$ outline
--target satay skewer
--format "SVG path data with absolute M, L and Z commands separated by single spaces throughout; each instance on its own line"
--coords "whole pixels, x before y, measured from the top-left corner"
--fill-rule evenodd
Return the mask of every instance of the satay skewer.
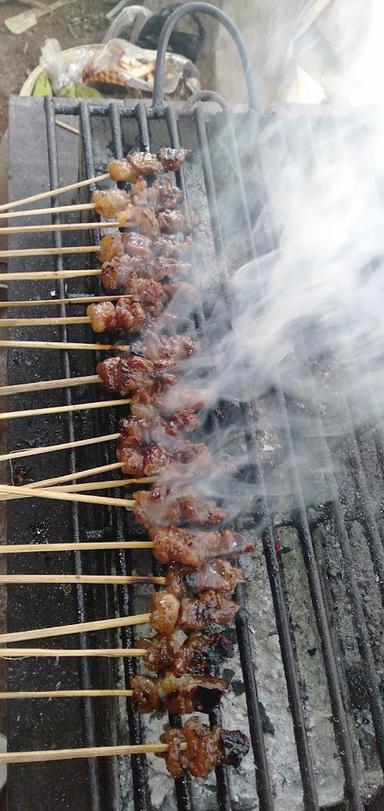
M 55 750 L 29 751 L 0 753 L 0 763 L 21 763 L 42 762 L 73 759 L 86 759 L 95 757 L 128 756 L 136 754 L 165 753 L 169 750 L 168 744 L 155 743 L 148 744 L 108 746 Z M 188 745 L 183 743 L 179 745 L 181 751 L 185 751 Z
M 81 204 L 76 204 L 53 207 L 49 206 L 49 207 L 34 209 L 28 209 L 21 211 L 0 212 L 0 220 L 6 220 L 25 217 L 51 215 L 55 215 L 59 213 L 71 213 L 81 211 L 92 210 L 96 209 L 94 203 L 85 203 Z
M 150 549 L 154 548 L 154 542 L 146 541 L 132 540 L 134 541 L 107 541 L 68 543 L 67 542 L 38 544 L 34 543 L 26 544 L 10 544 L 1 546 L 1 554 L 9 555 L 10 554 L 19 554 L 52 553 L 74 551 L 90 551 L 94 552 L 98 550 L 115 550 Z
M 47 191 L 35 194 L 25 198 L 21 198 L 15 201 L 10 201 L 4 204 L 0 205 L 0 211 L 6 211 L 44 199 L 56 196 L 65 192 L 85 187 L 110 178 L 109 172 L 108 172 L 80 181 Z
M 55 574 L 51 575 L 22 575 L 18 574 L 4 575 L 0 575 L 0 585 L 18 585 L 33 584 L 44 585 L 77 584 L 112 585 L 135 585 L 139 584 L 162 585 L 166 585 L 166 577 L 144 576 L 92 575 Z
M 0 659 L 29 658 L 65 658 L 96 657 L 117 658 L 142 657 L 147 653 L 146 649 L 134 648 L 98 648 L 76 649 L 34 648 L 0 648 Z
M 118 344 L 85 343 L 79 342 L 51 341 L 46 341 L 12 340 L 5 339 L 0 341 L 0 348 L 20 348 L 35 349 L 58 350 L 66 351 L 67 350 L 77 350 L 82 351 L 86 350 L 93 351 L 111 351 L 109 350 L 123 351 L 127 351 L 127 346 Z
M 0 420 L 5 420 L 19 418 L 23 418 L 42 415 L 53 414 L 59 414 L 67 412 L 75 412 L 84 410 L 88 410 L 100 408 L 113 408 L 113 407 L 126 405 L 130 403 L 130 399 L 120 399 L 118 400 L 114 400 L 90 402 L 78 404 L 73 404 L 65 406 L 57 406 L 44 408 L 23 410 L 11 412 L 6 412 L 0 413 Z
M 0 282 L 19 281 L 38 281 L 79 278 L 90 276 L 100 276 L 100 269 L 80 269 L 56 271 L 25 271 L 4 273 L 0 273 Z M 93 247 L 89 250 L 95 252 L 97 248 Z
M 47 446 L 43 446 L 19 450 L 0 455 L 0 462 L 9 461 L 11 462 L 16 459 L 38 455 L 43 455 L 48 453 L 96 444 L 112 441 L 119 438 L 120 433 L 116 432 L 115 433 L 94 437 L 87 439 L 79 440 Z
M 150 623 L 151 619 L 151 613 L 144 613 L 144 614 L 100 620 L 57 626 L 0 634 L 0 644 L 6 645 L 10 642 L 20 642 L 27 640 L 61 636 L 113 629 L 121 627 Z
M 0 309 L 25 308 L 58 305 L 62 304 L 69 305 L 78 305 L 87 304 L 117 300 L 121 298 L 121 294 L 119 295 L 84 296 L 75 297 L 43 299 L 25 300 L 12 300 L 0 301 Z
M 129 510 L 135 506 L 135 502 L 131 499 L 112 498 L 73 493 L 67 491 L 57 490 L 53 487 L 44 489 L 25 486 L 20 487 L 4 485 L 0 484 L 0 496 L 13 496 L 16 498 L 41 498 L 91 504 L 118 507 L 122 507 Z
M 4 319 L 0 318 L 0 328 L 26 327 L 49 326 L 53 326 L 89 324 L 91 320 L 88 316 L 70 316 L 62 317 L 58 316 L 56 317 L 46 317 L 24 318 L 6 318 Z
M 4 226 L 0 228 L 0 235 L 10 235 L 22 233 L 47 233 L 59 231 L 93 230 L 94 229 L 102 230 L 114 228 L 114 229 L 119 228 L 120 223 L 117 221 L 104 220 L 102 221 L 82 222 L 70 223 L 63 223 L 39 225 Z
M 0 387 L 0 397 L 21 394 L 27 394 L 28 392 L 53 390 L 57 389 L 88 385 L 95 383 L 100 383 L 101 379 L 99 375 L 87 375 L 87 376 L 50 380 L 36 381 L 36 382 L 20 384 L 15 384 Z
M 67 247 L 32 248 L 28 249 L 16 249 L 5 251 L 0 251 L 0 259 L 3 259 L 15 257 L 36 256 L 53 256 L 80 253 L 96 253 L 100 250 L 98 246 L 69 246 Z M 99 223 L 97 227 L 101 227 Z M 54 275 L 57 276 L 56 272 Z
M 89 697 L 98 697 L 102 698 L 109 697 L 132 697 L 133 691 L 129 689 L 96 689 L 80 690 L 75 690 L 34 691 L 0 692 L 0 700 L 13 700 L 36 699 L 68 698 Z

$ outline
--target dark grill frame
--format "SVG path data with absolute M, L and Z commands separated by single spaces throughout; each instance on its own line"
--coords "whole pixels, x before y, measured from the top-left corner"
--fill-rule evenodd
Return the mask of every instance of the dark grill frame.
M 262 491 L 257 518 L 263 525 L 263 546 L 272 594 L 302 782 L 304 807 L 308 811 L 318 811 L 319 805 L 314 763 L 307 735 L 301 685 L 284 586 L 283 572 L 275 544 L 277 528 L 282 525 L 296 528 L 306 568 L 309 588 L 320 639 L 332 710 L 334 729 L 344 773 L 346 808 L 356 811 L 364 809 L 335 653 L 313 539 L 313 531 L 321 513 L 312 522 L 312 514 L 307 510 L 295 457 L 295 442 L 290 423 L 289 410 L 280 383 L 276 379 L 275 394 L 282 421 L 285 446 L 288 451 L 294 483 L 296 510 L 282 520 L 274 513 L 264 481 L 264 467 L 258 451 L 255 420 L 251 401 L 241 407 L 250 460 L 256 461 L 256 478 Z M 230 279 L 212 159 L 209 126 L 213 113 L 211 104 L 198 104 L 196 109 L 161 104 L 161 91 L 156 87 L 153 108 L 141 102 L 134 104 L 44 101 L 51 189 L 60 186 L 55 116 L 79 115 L 84 175 L 89 178 L 97 175 L 93 152 L 92 121 L 98 117 L 109 118 L 115 157 L 123 156 L 122 124 L 126 119 L 137 122 L 141 150 L 151 150 L 150 126 L 152 122 L 166 121 L 170 146 L 179 146 L 179 124 L 188 120 L 196 130 L 199 145 L 217 263 L 229 320 L 231 315 Z M 384 718 L 379 681 L 360 593 L 354 572 L 352 554 L 347 524 L 336 477 L 327 473 L 332 500 L 321 515 L 321 520 L 330 526 L 334 523 L 342 552 L 355 629 L 361 658 L 365 668 L 378 753 L 384 767 Z M 242 608 L 236 619 L 237 636 L 245 686 L 260 811 L 271 811 L 275 808 L 264 741 L 263 725 L 248 627 L 244 590 L 238 589 Z M 257 257 L 258 249 L 253 237 L 251 217 L 236 129 L 236 115 L 223 105 L 222 115 L 228 137 L 226 144 L 237 178 L 247 255 Z M 362 512 L 380 587 L 384 588 L 383 551 L 356 438 L 351 428 L 351 436 L 357 479 L 363 489 Z M 132 756 L 131 761 L 133 780 L 133 804 L 136 811 L 150 809 L 145 756 Z M 130 537 L 129 518 L 117 511 L 105 510 L 105 525 L 110 526 L 116 539 Z M 101 811 L 99 763 L 89 760 L 90 804 L 92 811 Z M 219 811 L 232 811 L 226 772 L 220 768 L 217 772 L 217 800 Z M 84 702 L 86 745 L 93 746 L 97 738 L 94 706 L 89 699 Z M 177 811 L 188 811 L 193 808 L 188 779 L 176 782 Z M 119 615 L 135 613 L 133 590 L 119 585 L 117 591 Z M 143 739 L 140 718 L 132 712 L 127 701 L 130 742 L 139 743 Z M 132 554 L 119 553 L 113 556 L 117 574 L 128 574 L 133 568 Z M 319 436 L 328 471 L 334 469 L 320 417 L 317 413 Z M 83 589 L 79 586 L 75 590 L 79 621 L 89 618 Z M 81 684 L 86 688 L 93 683 L 88 659 L 81 659 Z M 78 505 L 71 505 L 71 514 L 74 541 L 81 537 Z M 271 249 L 277 242 L 271 221 L 265 229 L 265 249 Z M 134 631 L 125 627 L 121 632 L 123 648 L 133 647 Z M 97 415 L 105 433 L 114 427 L 116 416 Z M 136 669 L 134 659 L 124 658 L 126 684 Z M 259 132 L 260 116 L 252 107 L 247 114 L 255 132 Z M 260 203 L 268 203 L 260 173 L 256 180 Z M 71 355 L 63 352 L 65 375 L 70 376 L 73 368 Z M 183 168 L 177 178 L 187 200 L 188 189 Z M 76 553 L 74 560 L 76 574 L 83 571 L 83 557 Z M 74 422 L 69 414 L 67 425 L 70 439 L 75 437 Z M 100 453 L 106 464 L 111 460 L 111 454 L 104 447 Z M 65 298 L 65 284 L 58 279 L 58 293 Z M 55 269 L 63 269 L 63 256 L 55 258 Z M 72 403 L 73 391 L 67 388 L 64 402 Z M 71 470 L 76 470 L 77 460 L 74 451 L 71 455 Z M 54 246 L 62 246 L 60 232 L 54 236 Z M 64 325 L 61 339 L 67 340 L 68 329 Z M 203 311 L 199 328 L 206 329 Z M 91 239 L 97 242 L 99 234 L 92 230 Z M 66 315 L 66 305 L 60 305 L 60 315 Z M 190 4 L 202 11 L 206 4 Z M 87 647 L 87 639 L 82 637 L 79 644 Z M 53 215 L 53 222 L 60 222 L 60 215 Z M 16 667 L 12 672 L 17 685 Z M 260 281 L 260 297 L 264 291 Z

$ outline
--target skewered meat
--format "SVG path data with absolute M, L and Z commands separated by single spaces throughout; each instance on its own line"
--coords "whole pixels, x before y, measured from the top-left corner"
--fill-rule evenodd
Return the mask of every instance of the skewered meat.
M 138 390 L 132 398 L 130 406 L 132 415 L 142 419 L 150 421 L 154 419 L 159 410 L 161 411 L 159 400 L 158 388 L 154 386 L 151 393 L 144 389 Z M 166 412 L 168 418 L 171 414 L 171 420 L 177 431 L 183 430 L 192 431 L 199 426 L 199 420 L 197 413 L 202 406 L 201 402 L 198 398 L 195 403 L 188 408 L 173 410 L 167 407 Z
M 162 233 L 171 234 L 181 232 L 188 232 L 192 229 L 192 224 L 189 218 L 182 210 L 178 209 L 176 210 L 164 210 L 159 212 L 157 218 L 159 227 Z
M 158 632 L 167 636 L 171 635 L 177 626 L 189 631 L 197 631 L 212 628 L 230 623 L 239 609 L 239 605 L 230 600 L 223 594 L 210 590 L 204 592 L 195 599 L 183 597 L 180 601 L 173 595 L 163 590 L 158 592 L 154 592 L 152 596 L 152 603 L 151 624 Z
M 118 182 L 126 182 L 135 183 L 139 177 L 146 176 L 153 176 L 164 170 L 162 164 L 156 156 L 150 153 L 142 152 L 138 152 L 129 154 L 123 159 L 113 161 L 108 165 L 107 169 L 112 179 Z
M 174 595 L 164 590 L 152 593 L 151 610 L 151 623 L 156 630 L 162 635 L 169 636 L 173 633 L 177 624 L 180 608 L 180 602 Z
M 163 444 L 169 445 L 170 440 L 169 437 L 176 437 L 179 431 L 170 420 L 166 420 L 158 416 L 150 422 L 134 417 L 124 418 L 119 421 L 119 427 L 121 434 L 124 439 L 124 445 L 133 448 L 142 448 L 142 446 L 147 445 L 154 441 Z
M 152 257 L 152 259 L 147 259 L 143 257 L 123 255 L 112 259 L 108 262 L 104 263 L 101 270 L 101 281 L 103 286 L 106 290 L 117 291 L 128 294 L 129 281 L 131 273 L 134 273 L 142 278 L 151 279 L 158 282 L 166 278 L 185 275 L 191 268 L 190 264 L 179 260 L 165 257 Z
M 249 752 L 249 740 L 244 734 L 237 730 L 226 730 L 216 726 L 211 728 L 201 723 L 197 716 L 192 716 L 180 729 L 172 728 L 167 728 L 160 737 L 160 741 L 168 745 L 169 749 L 164 753 L 157 753 L 158 757 L 165 758 L 170 775 L 176 779 L 181 777 L 184 769 L 188 769 L 193 776 L 206 779 L 209 773 L 218 765 L 230 765 L 238 767 L 242 759 Z M 181 749 L 183 744 L 187 746 L 186 750 Z
M 189 235 L 182 241 L 171 235 L 166 237 L 162 235 L 153 241 L 153 244 L 152 248 L 154 253 L 171 258 L 178 258 L 189 252 L 193 244 L 192 239 Z
M 177 360 L 181 360 L 191 356 L 197 352 L 199 348 L 199 344 L 188 336 L 182 335 L 173 335 L 169 336 L 163 335 L 157 335 L 148 331 L 145 335 L 143 341 L 131 344 L 131 351 L 135 354 L 145 356 L 153 360 L 168 360 L 173 362 Z
M 93 195 L 93 202 L 95 207 L 96 213 L 102 216 L 106 219 L 112 219 L 123 209 L 130 203 L 130 195 L 121 189 L 113 188 L 114 189 L 102 190 L 96 190 Z
M 221 558 L 236 557 L 246 552 L 252 551 L 253 547 L 246 537 L 227 528 L 221 531 L 203 532 L 194 532 L 176 527 L 160 528 L 156 527 L 148 531 L 150 536 L 154 543 L 153 553 L 158 561 L 163 564 L 178 563 L 197 568 L 212 558 Z
M 109 261 L 116 257 L 122 257 L 126 255 L 134 257 L 139 257 L 143 259 L 151 259 L 153 255 L 152 250 L 152 242 L 150 238 L 142 234 L 134 232 L 129 232 L 103 236 L 100 243 L 98 259 L 102 263 Z
M 171 171 L 175 172 L 179 170 L 181 165 L 191 153 L 190 149 L 181 148 L 175 149 L 162 147 L 157 153 L 157 158 L 161 163 L 165 170 Z
M 237 584 L 243 581 L 243 574 L 241 569 L 232 565 L 228 560 L 222 559 L 215 559 L 207 561 L 201 568 L 182 567 L 176 564 L 171 564 L 168 569 L 166 575 L 166 583 L 167 589 L 179 599 L 190 594 L 195 594 L 203 591 L 212 589 L 219 592 L 224 592 L 233 593 Z M 135 498 L 136 500 L 138 495 L 136 492 Z
M 196 631 L 205 629 L 215 626 L 224 626 L 231 622 L 239 609 L 240 606 L 227 598 L 224 594 L 217 592 L 211 589 L 203 592 L 199 597 L 195 599 L 184 597 L 180 602 L 180 611 L 178 619 L 178 624 L 184 629 L 190 631 Z
M 156 181 L 154 185 L 149 187 L 145 179 L 138 180 L 133 187 L 131 193 L 131 200 L 134 205 L 148 206 L 153 207 L 159 211 L 166 209 L 174 209 L 182 203 L 182 191 L 172 181 L 170 177 L 166 177 Z
M 195 443 L 182 439 L 174 441 L 171 448 L 152 442 L 137 448 L 132 448 L 125 440 L 124 436 L 120 436 L 117 441 L 116 456 L 118 461 L 122 463 L 122 471 L 124 475 L 131 475 L 140 477 L 153 475 L 166 465 L 176 462 L 181 465 L 193 463 L 199 464 L 204 462 L 206 456 L 210 457 L 207 446 L 203 443 Z
M 137 645 L 141 648 L 147 648 L 143 660 L 146 668 L 150 671 L 157 673 L 166 670 L 171 670 L 177 676 L 187 673 L 194 675 L 200 675 L 211 672 L 221 661 L 233 655 L 233 645 L 223 633 L 214 634 L 209 636 L 202 634 L 191 634 L 187 637 L 179 628 L 169 636 L 157 634 L 150 639 L 139 639 Z
M 130 203 L 126 207 L 125 209 L 119 212 L 118 216 L 119 228 L 132 228 L 139 233 L 149 237 L 156 237 L 160 232 L 160 224 L 152 207 L 136 206 Z
M 226 512 L 213 501 L 203 499 L 198 497 L 194 488 L 190 485 L 179 486 L 177 491 L 165 485 L 158 484 L 154 486 L 150 492 L 144 491 L 136 491 L 135 496 L 136 505 L 134 512 L 137 521 L 147 527 L 166 525 L 178 525 L 186 523 L 193 523 L 199 526 L 220 524 L 226 517 Z
M 161 379 L 164 383 L 171 384 L 175 382 L 176 378 L 169 370 L 170 364 L 160 361 L 155 362 L 138 356 L 131 356 L 129 357 L 123 357 L 109 358 L 99 363 L 96 368 L 96 372 L 101 378 L 102 384 L 106 390 L 124 396 L 129 392 L 135 391 L 139 388 L 150 388 L 155 379 Z
M 165 672 L 161 677 L 154 680 L 146 676 L 135 676 L 130 680 L 133 691 L 132 699 L 136 702 L 138 712 L 142 714 L 149 713 L 164 707 L 170 712 L 179 715 L 187 714 L 197 710 L 208 714 L 219 702 L 226 689 L 226 682 L 222 679 L 211 677 L 195 677 L 189 674 L 185 674 L 179 677 L 170 672 Z
M 127 298 L 122 297 L 117 302 L 115 306 L 112 302 L 101 302 L 96 304 L 92 304 L 87 307 L 87 314 L 91 321 L 92 328 L 95 333 L 100 333 L 108 331 L 123 331 L 128 333 L 137 331 L 143 325 L 147 318 L 147 314 L 140 303 Z

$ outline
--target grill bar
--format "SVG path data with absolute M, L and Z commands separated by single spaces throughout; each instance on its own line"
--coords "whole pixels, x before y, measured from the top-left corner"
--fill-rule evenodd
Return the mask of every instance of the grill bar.
M 133 798 L 135 811 L 150 808 L 146 759 L 145 755 L 131 755 Z M 92 143 L 92 135 L 90 117 L 90 109 L 87 103 L 82 102 L 79 107 L 80 119 L 80 133 L 84 156 L 84 169 L 87 177 L 94 177 L 95 170 Z M 132 703 L 127 700 L 126 708 L 129 732 L 129 740 L 131 744 L 139 744 L 144 742 L 142 726 L 140 718 L 133 710 Z M 133 589 L 127 586 L 117 586 L 119 612 L 121 616 L 135 615 L 134 593 Z M 113 532 L 117 540 L 126 540 L 129 535 L 129 529 L 126 525 L 126 521 L 119 511 L 109 510 L 109 523 L 113 528 Z M 120 123 L 116 115 L 112 112 L 114 105 L 109 108 L 114 149 L 117 157 L 122 156 L 122 144 Z M 125 576 L 132 571 L 132 556 L 130 552 L 125 553 L 121 551 L 115 557 L 115 566 L 117 574 Z M 135 647 L 135 632 L 128 627 L 121 629 L 121 635 L 122 647 L 126 649 Z M 129 687 L 131 678 L 136 672 L 136 661 L 130 657 L 124 659 L 125 684 Z M 116 432 L 117 426 L 116 414 L 109 414 L 104 416 L 108 424 L 105 428 Z M 92 230 L 91 237 L 94 245 L 100 241 L 100 233 Z M 107 463 L 112 462 L 113 450 L 107 447 L 106 452 L 108 459 Z M 89 192 L 93 192 L 95 187 L 91 186 Z
M 48 159 L 51 189 L 59 187 L 58 155 L 56 135 L 55 110 L 53 100 L 47 97 L 44 102 L 47 133 Z M 84 722 L 87 746 L 96 746 L 94 717 L 92 703 L 88 697 L 83 700 L 84 714 Z M 97 766 L 94 759 L 88 759 L 92 805 L 93 811 L 101 811 Z M 79 542 L 81 535 L 79 528 L 79 509 L 77 503 L 71 503 L 71 511 L 74 534 L 73 541 Z M 91 689 L 92 685 L 88 659 L 83 657 L 80 661 L 82 680 L 85 689 Z M 84 589 L 80 586 L 76 586 L 76 593 L 80 623 L 86 621 L 86 614 L 84 598 Z M 65 377 L 71 377 L 71 366 L 69 353 L 67 349 L 63 354 L 63 361 Z M 67 421 L 69 441 L 75 441 L 75 433 L 72 415 L 68 412 Z M 75 552 L 74 557 L 75 573 L 83 574 L 81 555 Z M 76 451 L 72 448 L 69 455 L 71 472 L 75 472 L 77 468 L 76 461 Z M 63 271 L 63 259 L 61 255 L 54 255 L 55 271 Z M 54 232 L 54 245 L 57 249 L 62 247 L 62 241 L 61 232 Z M 65 287 L 62 278 L 56 281 L 61 299 L 65 297 Z M 66 405 L 72 405 L 71 389 L 67 389 L 65 393 Z M 81 634 L 79 638 L 81 648 L 85 649 L 87 645 L 87 639 L 85 634 Z M 67 327 L 64 323 L 62 327 L 62 338 L 65 342 L 69 340 Z M 58 225 L 61 221 L 61 214 L 53 215 L 51 221 Z M 60 315 L 66 317 L 66 304 L 59 304 Z M 53 209 L 57 203 L 57 198 L 53 198 L 52 203 Z

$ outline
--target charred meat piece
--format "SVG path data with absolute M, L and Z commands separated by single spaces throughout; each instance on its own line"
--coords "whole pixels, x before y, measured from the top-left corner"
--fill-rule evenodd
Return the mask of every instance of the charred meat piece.
M 171 564 L 168 569 L 166 575 L 166 585 L 168 590 L 180 599 L 190 594 L 196 594 L 206 590 L 212 589 L 219 592 L 224 592 L 233 593 L 237 584 L 243 582 L 243 574 L 241 569 L 232 565 L 229 560 L 221 559 L 214 559 L 208 561 L 199 568 L 183 567 L 177 564 Z M 135 493 L 135 499 L 137 499 L 137 493 Z
M 122 331 L 127 333 L 136 332 L 143 325 L 146 320 L 148 315 L 140 303 L 129 298 L 121 297 L 115 305 L 111 302 L 102 302 L 87 306 L 87 314 L 91 321 L 91 325 L 94 332 L 99 333 L 110 331 Z
M 157 153 L 157 158 L 161 163 L 165 170 L 174 172 L 178 171 L 185 160 L 191 153 L 190 149 L 181 148 L 175 149 L 162 147 Z
M 182 242 L 173 236 L 166 236 L 162 235 L 154 240 L 152 247 L 154 253 L 165 257 L 177 259 L 189 252 L 193 244 L 192 238 L 188 236 Z
M 169 364 L 162 364 L 160 361 L 156 362 L 137 356 L 131 356 L 129 357 L 119 357 L 109 358 L 99 363 L 96 368 L 96 372 L 101 378 L 103 387 L 111 392 L 125 396 L 128 392 L 132 392 L 146 387 L 151 388 L 154 379 L 162 378 L 168 384 L 175 382 L 176 378 L 169 371 Z
M 184 629 L 188 631 L 197 631 L 217 626 L 224 626 L 231 622 L 239 609 L 239 605 L 230 600 L 223 594 L 210 590 L 204 591 L 197 599 L 183 598 L 180 602 L 180 611 L 178 620 L 178 624 Z
M 135 496 L 136 505 L 134 512 L 137 521 L 147 527 L 159 526 L 176 525 L 187 523 L 192 523 L 198 526 L 203 526 L 207 524 L 213 525 L 221 523 L 226 518 L 226 512 L 217 506 L 215 502 L 199 498 L 192 485 L 179 486 L 177 491 L 162 484 L 154 486 L 150 492 L 144 491 L 136 491 Z
M 210 635 L 196 634 L 184 635 L 183 631 L 178 629 L 168 637 L 157 633 L 152 639 L 140 639 L 137 643 L 138 647 L 147 649 L 144 658 L 145 667 L 150 671 L 157 673 L 170 669 L 177 676 L 187 673 L 194 675 L 200 675 L 211 672 L 220 662 L 233 655 L 233 645 L 222 632 Z
M 160 737 L 160 741 L 168 745 L 168 751 L 164 753 L 158 753 L 158 757 L 165 758 L 169 772 L 174 779 L 181 778 L 184 769 L 188 769 L 193 776 L 206 779 L 209 773 L 218 765 L 232 765 L 238 768 L 242 759 L 249 752 L 249 740 L 244 734 L 237 730 L 225 730 L 216 726 L 211 728 L 201 723 L 197 716 L 193 716 L 179 729 L 167 728 Z M 182 744 L 186 744 L 188 749 L 182 750 Z
M 182 335 L 157 335 L 148 331 L 141 342 L 136 342 L 131 345 L 131 351 L 135 354 L 145 356 L 153 360 L 167 360 L 172 361 L 181 360 L 189 357 L 197 352 L 199 348 L 199 344 L 188 336 Z
M 175 596 L 164 590 L 152 593 L 151 608 L 151 624 L 159 633 L 165 636 L 170 636 L 174 631 L 177 624 L 180 608 L 180 602 Z
M 154 387 L 150 392 L 143 389 L 137 391 L 131 400 L 130 406 L 132 415 L 145 420 L 149 421 L 153 420 L 161 409 L 162 402 L 159 398 L 158 389 Z M 177 432 L 181 430 L 192 431 L 196 429 L 199 425 L 199 420 L 197 413 L 201 407 L 201 403 L 197 398 L 197 402 L 189 408 L 179 409 L 175 409 L 172 413 L 172 408 L 167 407 L 165 410 L 167 416 L 173 424 Z
M 159 227 L 162 233 L 171 234 L 181 232 L 190 232 L 192 225 L 188 216 L 182 210 L 178 209 L 176 210 L 164 210 L 159 212 L 157 218 Z
M 117 188 L 105 190 L 98 190 L 93 193 L 93 202 L 95 207 L 96 213 L 102 216 L 106 219 L 114 219 L 119 212 L 130 204 L 130 195 L 126 192 Z
M 101 263 L 108 262 L 117 257 L 122 257 L 126 255 L 134 257 L 138 257 L 149 260 L 153 258 L 152 247 L 152 241 L 148 236 L 135 232 L 129 232 L 103 236 L 100 243 L 98 258 Z
M 119 212 L 118 216 L 119 228 L 129 228 L 133 229 L 137 232 L 148 237 L 156 237 L 160 232 L 160 224 L 157 219 L 154 210 L 148 206 L 146 207 L 129 204 L 125 209 Z
M 101 270 L 101 282 L 105 290 L 115 292 L 126 293 L 126 287 L 129 283 L 130 273 L 134 273 L 143 277 L 153 278 L 153 276 L 148 274 L 147 268 L 151 266 L 152 261 L 138 256 L 132 256 L 125 255 L 113 258 L 109 261 L 104 263 Z
M 157 210 L 161 211 L 165 209 L 172 210 L 177 208 L 182 202 L 183 197 L 181 189 L 172 182 L 171 178 L 165 177 L 160 181 L 156 181 L 154 188 L 157 194 Z
M 161 677 L 154 680 L 145 676 L 135 676 L 130 680 L 133 691 L 132 699 L 136 702 L 138 711 L 141 714 L 151 712 L 160 708 L 166 708 L 169 712 L 181 715 L 190 713 L 196 710 L 207 713 L 211 711 L 219 702 L 226 689 L 225 680 L 211 677 L 197 677 L 187 674 L 177 677 L 170 672 L 165 672 Z
M 246 537 L 227 528 L 221 531 L 203 532 L 194 532 L 177 527 L 159 528 L 154 527 L 149 534 L 154 543 L 153 553 L 159 562 L 168 565 L 172 563 L 177 563 L 196 568 L 213 558 L 221 558 L 236 557 L 246 552 L 254 550 Z
M 176 437 L 179 432 L 171 422 L 159 416 L 154 418 L 151 422 L 136 417 L 124 418 L 119 421 L 119 429 L 126 445 L 133 448 L 139 448 L 154 441 L 169 445 L 169 437 Z
M 181 439 L 175 439 L 171 448 L 152 442 L 137 448 L 132 448 L 125 439 L 123 435 L 117 440 L 116 453 L 117 460 L 122 463 L 122 471 L 125 475 L 142 476 L 150 476 L 157 472 L 167 465 L 176 462 L 181 465 L 193 463 L 200 464 L 200 460 L 203 460 L 209 452 L 207 446 L 203 443 L 193 443 L 187 440 Z
M 151 623 L 156 630 L 165 635 L 171 635 L 177 626 L 187 631 L 198 631 L 224 625 L 230 623 L 239 609 L 239 605 L 230 600 L 223 594 L 210 590 L 204 592 L 195 599 L 184 598 L 180 601 L 168 591 L 162 590 L 152 594 L 152 606 Z
M 118 182 L 126 182 L 135 183 L 140 177 L 153 176 L 164 170 L 162 164 L 156 156 L 150 153 L 143 152 L 129 153 L 125 159 L 115 160 L 108 165 L 107 169 L 112 179 Z

